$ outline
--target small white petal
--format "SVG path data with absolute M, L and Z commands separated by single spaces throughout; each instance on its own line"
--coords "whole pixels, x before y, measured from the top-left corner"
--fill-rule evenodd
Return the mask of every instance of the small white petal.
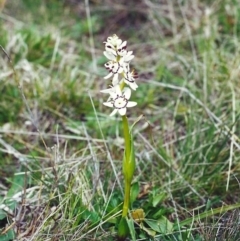
M 108 58 L 110 60 L 116 61 L 114 60 L 116 60 L 116 56 L 112 53 L 107 51 L 104 51 L 103 53 L 107 59 Z
M 114 55 L 116 55 L 116 50 L 112 49 L 106 49 L 106 51 L 110 52 Z
M 113 86 L 117 85 L 119 83 L 118 76 L 118 72 L 116 75 L 115 73 L 113 77 L 112 84 Z
M 108 89 L 102 90 L 99 92 L 110 94 L 110 95 L 114 100 L 117 96 L 116 89 L 117 86 L 114 86 Z
M 120 49 L 121 49 L 127 45 L 127 41 L 125 41 L 117 47 L 119 48 Z
M 131 89 L 126 87 L 123 89 L 123 95 L 124 95 L 126 99 L 130 99 L 131 93 Z
M 105 75 L 104 79 L 108 79 L 108 78 L 112 77 L 113 73 L 111 72 L 106 76 Z
M 115 92 L 115 88 L 111 87 L 113 88 L 103 89 L 105 90 L 100 90 L 101 93 L 105 93 L 109 94 L 113 92 Z
M 115 86 L 119 84 L 118 80 L 115 81 L 113 78 L 112 83 L 112 85 Z
M 116 109 L 114 109 L 110 115 L 111 116 L 112 116 L 116 114 L 118 110 Z
M 128 62 L 132 60 L 134 57 L 134 55 L 128 55 L 130 56 L 126 55 L 124 57 L 124 61 Z
M 131 83 L 132 82 L 127 82 L 127 83 L 131 88 L 131 89 L 135 90 L 139 87 L 138 86 L 135 82 Z
M 121 39 L 117 39 L 116 42 L 117 47 L 118 46 L 121 45 L 122 41 Z
M 137 102 L 129 101 L 128 100 L 127 107 L 133 107 L 137 105 Z
M 115 87 L 116 93 L 115 91 L 116 95 L 121 96 L 122 94 L 121 90 L 119 85 L 116 85 Z
M 105 102 L 102 104 L 109 107 L 113 107 L 113 103 L 111 102 Z
M 121 108 L 123 109 L 119 109 L 118 111 L 121 116 L 124 116 L 126 114 L 126 110 L 128 109 L 124 108 Z

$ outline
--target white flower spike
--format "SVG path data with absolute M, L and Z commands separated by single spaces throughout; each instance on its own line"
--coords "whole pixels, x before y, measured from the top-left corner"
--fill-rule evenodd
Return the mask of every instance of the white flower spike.
M 106 79 L 112 78 L 112 83 L 110 88 L 101 91 L 102 93 L 106 93 L 110 95 L 107 102 L 102 103 L 106 106 L 114 108 L 114 109 L 110 115 L 111 116 L 117 113 L 123 116 L 126 115 L 127 108 L 132 107 L 137 105 L 137 102 L 129 101 L 131 94 L 131 89 L 135 91 L 138 87 L 135 81 L 138 76 L 134 70 L 131 71 L 129 66 L 130 62 L 134 57 L 133 52 L 131 51 L 127 51 L 127 41 L 123 41 L 117 37 L 119 36 L 115 35 L 107 38 L 107 42 L 104 42 L 105 46 L 105 51 L 103 52 L 105 56 L 109 61 L 105 64 L 105 68 L 109 71 L 108 75 L 103 78 Z M 125 85 L 127 85 L 131 88 L 124 88 Z M 120 80 L 118 79 L 120 75 Z
M 122 93 L 119 85 L 118 84 L 115 88 L 115 91 L 113 91 L 109 93 L 111 96 L 111 100 L 103 103 L 105 106 L 112 107 L 114 108 L 113 112 L 109 115 L 111 116 L 115 115 L 117 112 L 122 116 L 126 115 L 126 112 L 127 108 L 136 106 L 137 104 L 136 102 L 130 101 L 129 102 L 130 95 L 131 97 L 131 92 L 130 88 L 124 88 Z

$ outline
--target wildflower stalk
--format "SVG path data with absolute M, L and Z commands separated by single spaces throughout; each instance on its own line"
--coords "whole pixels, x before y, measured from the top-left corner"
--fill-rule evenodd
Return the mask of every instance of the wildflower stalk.
M 131 160 L 131 134 L 130 136 L 128 121 L 126 115 L 124 115 L 123 117 L 122 115 L 123 127 L 124 131 L 125 147 L 125 153 L 123 163 L 123 171 L 125 182 L 124 195 L 124 199 L 123 208 L 122 217 L 126 217 L 128 212 L 130 201 L 130 194 L 131 182 L 133 177 L 133 173 L 135 168 L 135 159 Z M 134 163 L 131 162 L 133 161 Z M 130 176 L 129 174 L 130 171 Z
M 126 217 L 128 212 L 130 199 L 130 193 L 131 183 L 129 181 L 125 180 L 124 198 L 123 209 L 122 213 L 122 217 Z
M 118 113 L 122 116 L 123 130 L 123 134 L 125 142 L 125 147 L 122 167 L 124 179 L 124 200 L 123 204 L 122 217 L 118 225 L 118 236 L 122 238 L 126 237 L 129 233 L 128 222 L 127 216 L 130 204 L 130 196 L 131 184 L 133 177 L 135 169 L 135 155 L 132 134 L 130 130 L 128 120 L 126 114 L 127 108 L 137 105 L 137 103 L 133 101 L 129 101 L 131 94 L 131 90 L 135 90 L 139 87 L 134 80 L 138 77 L 136 72 L 133 69 L 131 72 L 129 64 L 134 57 L 134 55 L 132 55 L 132 51 L 127 51 L 127 42 L 120 40 L 116 34 L 112 36 L 107 38 L 107 41 L 103 43 L 105 43 L 105 49 L 104 54 L 109 60 L 105 65 L 106 69 L 110 72 L 104 79 L 112 78 L 112 84 L 109 89 L 102 90 L 101 92 L 110 94 L 110 96 L 106 102 L 102 103 L 106 106 L 114 108 L 114 109 L 110 115 L 111 116 Z
M 123 117 L 122 115 L 123 128 L 124 132 L 125 146 L 125 150 L 126 156 L 129 156 L 130 154 L 130 143 L 131 139 L 129 129 L 128 120 L 125 114 Z

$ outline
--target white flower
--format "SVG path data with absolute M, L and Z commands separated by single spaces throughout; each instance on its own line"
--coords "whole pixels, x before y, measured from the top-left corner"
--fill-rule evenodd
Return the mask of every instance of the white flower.
M 112 36 L 107 38 L 107 41 L 103 43 L 105 43 L 105 48 L 104 55 L 110 60 L 105 64 L 105 68 L 109 71 L 108 75 L 103 78 L 105 79 L 112 78 L 112 85 L 107 89 L 101 91 L 102 93 L 106 93 L 110 95 L 107 102 L 102 103 L 106 106 L 114 108 L 110 116 L 112 116 L 118 112 L 122 116 L 126 115 L 127 108 L 132 107 L 137 105 L 137 102 L 129 101 L 131 94 L 131 89 L 136 90 L 138 86 L 135 81 L 138 76 L 134 70 L 130 72 L 129 62 L 134 58 L 133 51 L 127 51 L 127 42 L 120 40 L 116 34 Z M 121 92 L 121 88 L 126 84 L 131 88 L 125 87 Z M 121 81 L 119 81 L 119 76 L 121 76 Z
M 137 79 L 138 77 L 137 71 L 136 73 L 135 70 L 133 70 L 130 72 L 131 71 L 124 72 L 124 77 L 123 81 L 128 85 L 132 88 L 131 89 L 135 90 L 139 87 L 138 86 L 135 81 L 136 77 Z
M 112 53 L 113 55 L 117 55 L 119 51 L 120 54 L 122 51 L 126 51 L 127 43 L 125 40 L 124 42 L 118 45 L 119 44 L 112 44 L 108 42 L 106 42 L 105 47 L 106 52 Z
M 116 58 L 118 54 L 118 52 L 121 53 L 122 51 L 126 51 L 127 43 L 126 41 L 122 42 L 122 40 L 118 38 L 118 36 L 114 34 L 112 37 L 108 37 L 106 42 L 104 42 L 105 44 L 105 49 L 104 54 L 108 59 L 113 60 L 114 56 Z
M 108 44 L 110 44 L 114 46 L 120 46 L 122 42 L 121 38 L 120 40 L 119 38 L 116 34 L 112 35 L 114 36 L 108 37 L 106 42 L 103 43 Z
M 134 52 L 130 51 L 127 51 L 127 41 L 121 42 L 123 41 L 116 36 L 118 35 L 113 35 L 112 37 L 108 37 L 107 42 L 103 42 L 105 43 L 105 50 L 107 50 L 103 52 L 107 59 L 118 62 L 123 56 L 123 62 L 125 62 L 129 63 L 134 57 L 135 56 L 131 54 Z
M 118 75 L 128 71 L 129 67 L 129 64 L 123 62 L 123 59 L 120 59 L 119 62 L 111 61 L 110 61 L 105 64 L 105 68 L 109 71 L 109 74 L 103 78 L 106 79 L 107 79 L 113 76 L 112 85 L 114 86 L 119 83 L 118 76 Z
M 110 61 L 105 64 L 105 68 L 109 71 L 109 74 L 103 78 L 106 79 L 107 79 L 113 76 L 112 84 L 114 85 L 118 84 L 118 74 L 123 72 L 123 68 L 120 64 L 120 62 L 119 62 Z
M 111 116 L 115 115 L 117 112 L 122 116 L 124 116 L 126 113 L 127 108 L 132 107 L 137 105 L 137 103 L 132 101 L 129 101 L 130 95 L 131 97 L 131 92 L 130 88 L 124 88 L 122 93 L 119 85 L 116 86 L 112 88 L 114 89 L 106 91 L 110 94 L 111 98 L 110 101 L 102 103 L 104 104 L 104 105 L 109 107 L 113 107 L 114 109 L 110 115 Z
M 110 61 L 108 62 L 104 65 L 106 69 L 110 72 L 114 74 L 121 73 L 122 73 L 124 68 L 123 64 L 122 66 L 120 62 Z
M 132 55 L 133 51 L 129 51 L 124 55 L 123 56 L 124 62 L 129 63 L 134 57 L 134 55 Z
M 133 51 L 127 51 L 126 49 L 126 45 L 123 45 L 126 41 L 118 48 L 114 48 L 113 46 L 109 45 L 108 44 L 108 49 L 106 49 L 103 53 L 107 59 L 117 62 L 121 61 L 127 63 L 129 63 L 134 57 L 134 55 L 132 55 Z

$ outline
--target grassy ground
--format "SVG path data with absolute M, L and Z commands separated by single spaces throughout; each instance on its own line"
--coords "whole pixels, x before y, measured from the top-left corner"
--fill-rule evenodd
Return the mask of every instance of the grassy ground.
M 133 186 L 132 210 L 142 208 L 146 214 L 142 223 L 134 222 L 130 240 L 189 241 L 207 241 L 240 240 L 239 159 L 240 142 L 239 138 L 240 90 L 239 86 L 240 46 L 240 2 L 232 0 L 198 1 L 147 1 L 98 1 L 40 1 L 20 0 L 7 2 L 0 15 L 0 44 L 11 58 L 15 71 L 15 76 L 5 52 L 1 52 L 0 71 L 0 240 L 61 240 L 116 240 L 116 225 L 120 216 L 123 197 L 123 178 L 121 172 L 121 164 L 123 152 L 123 138 L 120 117 L 109 118 L 109 109 L 102 106 L 105 96 L 98 92 L 109 84 L 102 78 L 108 73 L 103 66 L 106 60 L 102 53 L 104 49 L 103 41 L 114 33 L 128 42 L 128 49 L 133 50 L 135 57 L 131 64 L 139 71 L 138 89 L 131 98 L 139 104 L 128 112 L 131 124 L 143 113 L 143 117 L 136 125 L 134 130 L 137 165 Z

